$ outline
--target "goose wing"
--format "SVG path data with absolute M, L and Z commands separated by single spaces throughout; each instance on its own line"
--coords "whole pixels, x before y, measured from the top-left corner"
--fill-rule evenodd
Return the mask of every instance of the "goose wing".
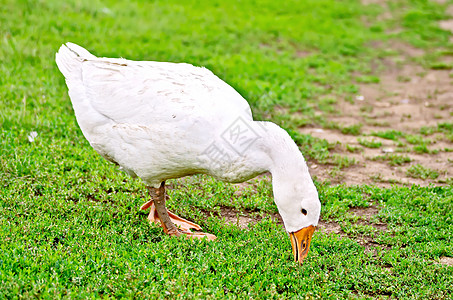
M 94 109 L 104 116 L 118 123 L 131 123 L 145 125 L 165 121 L 174 121 L 189 117 L 194 118 L 217 118 L 221 115 L 225 117 L 232 117 L 243 116 L 251 119 L 250 107 L 245 99 L 231 87 L 208 70 L 187 64 L 180 64 L 160 62 L 139 62 L 122 59 L 97 59 L 84 61 L 82 65 L 82 76 L 85 89 L 85 95 Z

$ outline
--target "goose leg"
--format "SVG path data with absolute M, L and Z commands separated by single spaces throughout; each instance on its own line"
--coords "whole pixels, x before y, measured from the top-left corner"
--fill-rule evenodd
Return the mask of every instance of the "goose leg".
M 164 232 L 170 235 L 177 236 L 184 234 L 190 237 L 197 238 L 207 237 L 209 240 L 213 240 L 217 237 L 211 234 L 199 232 L 192 233 L 189 229 L 201 230 L 200 226 L 176 215 L 170 212 L 166 209 L 165 202 L 167 196 L 165 192 L 165 182 L 163 182 L 159 188 L 148 187 L 152 199 L 143 205 L 140 209 L 144 210 L 150 207 L 151 209 L 148 219 L 154 223 L 159 223 L 163 228 Z

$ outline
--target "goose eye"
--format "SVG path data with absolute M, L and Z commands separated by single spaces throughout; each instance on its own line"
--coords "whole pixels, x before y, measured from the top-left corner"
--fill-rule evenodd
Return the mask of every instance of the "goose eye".
M 303 213 L 301 214 L 307 215 L 307 210 L 303 208 L 302 208 L 301 212 Z

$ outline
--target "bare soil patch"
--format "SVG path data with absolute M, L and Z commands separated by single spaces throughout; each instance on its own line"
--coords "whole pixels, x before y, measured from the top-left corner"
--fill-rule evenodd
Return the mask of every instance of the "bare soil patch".
M 317 229 L 318 230 L 321 232 L 328 234 L 335 234 L 341 237 L 346 237 L 347 235 L 342 231 L 341 227 L 338 223 L 331 221 L 333 222 L 325 222 L 320 220 L 318 224 Z
M 453 257 L 441 257 L 440 259 L 440 263 L 444 265 L 451 266 L 453 266 Z
M 350 185 L 363 184 L 375 184 L 379 186 L 408 185 L 449 184 L 453 175 L 452 151 L 453 145 L 451 139 L 442 134 L 436 133 L 426 136 L 420 134 L 422 128 L 435 127 L 440 123 L 451 123 L 453 119 L 453 99 L 452 76 L 450 70 L 430 70 L 407 62 L 403 64 L 392 61 L 383 61 L 383 70 L 379 75 L 380 83 L 358 84 L 360 91 L 353 101 L 338 99 L 337 112 L 327 117 L 341 128 L 352 126 L 361 126 L 361 135 L 344 134 L 339 130 L 302 127 L 299 132 L 320 138 L 339 145 L 332 152 L 357 160 L 353 166 L 337 171 L 333 165 L 321 165 L 309 162 L 312 176 L 322 181 L 327 180 L 334 184 L 343 183 Z M 414 150 L 419 143 L 408 143 L 404 137 L 392 140 L 372 136 L 377 132 L 383 132 L 392 130 L 400 132 L 404 135 L 414 135 L 424 139 L 427 145 L 427 154 L 420 150 Z M 415 165 L 421 165 L 425 168 L 438 173 L 437 178 L 417 178 L 408 174 L 408 169 Z M 397 43 L 394 48 L 405 58 L 422 55 L 419 49 Z M 412 161 L 398 165 L 391 165 L 388 160 L 376 158 L 387 153 L 409 157 Z M 383 144 L 377 148 L 368 148 L 360 144 L 359 139 L 378 142 Z M 350 152 L 350 148 L 356 148 L 355 152 Z
M 282 217 L 278 214 L 271 214 L 261 215 L 255 212 L 247 211 L 249 210 L 239 211 L 235 208 L 229 207 L 220 207 L 220 213 L 218 213 L 218 217 L 223 220 L 228 224 L 237 226 L 243 229 L 248 229 L 250 225 L 254 224 L 260 221 L 265 217 L 270 216 L 272 220 L 276 221 L 279 224 L 283 225 Z M 208 216 L 208 211 L 204 213 Z

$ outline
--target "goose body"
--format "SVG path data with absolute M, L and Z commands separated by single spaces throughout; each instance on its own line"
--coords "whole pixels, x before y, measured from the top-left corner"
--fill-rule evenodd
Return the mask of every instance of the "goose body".
M 319 219 L 320 206 L 317 193 L 310 176 L 304 159 L 298 148 L 285 131 L 273 123 L 253 121 L 250 107 L 246 100 L 230 86 L 206 69 L 188 64 L 105 58 L 99 58 L 77 45 L 69 43 L 61 46 L 55 60 L 66 80 L 77 121 L 84 135 L 94 149 L 106 159 L 118 165 L 132 176 L 140 177 L 159 197 L 159 189 L 163 187 L 165 180 L 201 173 L 208 174 L 220 180 L 230 182 L 241 182 L 268 171 L 272 173 L 274 189 L 274 199 L 287 229 L 291 234 L 310 227 L 311 234 Z M 301 256 L 300 244 L 297 252 L 292 244 L 296 260 L 302 261 L 296 255 Z M 156 217 L 162 217 L 157 212 Z

